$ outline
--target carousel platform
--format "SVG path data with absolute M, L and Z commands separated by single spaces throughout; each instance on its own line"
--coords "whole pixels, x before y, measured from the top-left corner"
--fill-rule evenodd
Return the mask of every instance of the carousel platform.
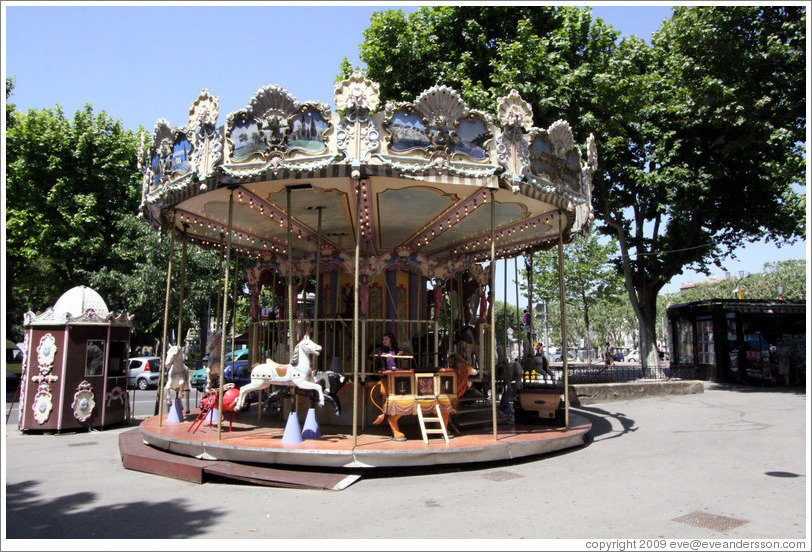
M 406 441 L 393 441 L 387 425 L 361 428 L 354 443 L 352 432 L 345 427 L 320 426 L 321 437 L 304 439 L 299 443 L 282 443 L 286 425 L 276 417 L 257 421 L 254 416 L 244 414 L 241 419 L 235 417 L 229 432 L 228 414 L 224 417 L 219 440 L 216 424 L 205 423 L 195 431 L 190 431 L 197 414 L 194 409 L 183 421 L 159 424 L 158 416 L 145 419 L 129 438 L 129 444 L 121 450 L 125 467 L 175 477 L 190 466 L 192 474 L 187 480 L 200 479 L 192 472 L 205 471 L 212 473 L 213 466 L 222 465 L 233 471 L 239 466 L 283 466 L 301 468 L 323 468 L 329 471 L 351 470 L 356 473 L 375 468 L 452 465 L 509 460 L 550 453 L 583 445 L 592 424 L 583 417 L 570 412 L 570 429 L 542 423 L 523 424 L 499 423 L 495 439 L 490 424 L 467 427 L 447 442 L 441 437 L 431 437 L 425 444 L 418 426 L 401 424 L 401 430 L 408 436 Z

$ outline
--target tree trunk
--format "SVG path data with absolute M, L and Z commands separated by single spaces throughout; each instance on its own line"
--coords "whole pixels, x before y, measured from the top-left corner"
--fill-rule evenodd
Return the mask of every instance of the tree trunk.
M 644 378 L 655 379 L 664 379 L 665 376 L 656 346 L 656 293 L 643 293 L 641 298 L 640 290 L 638 290 L 639 302 L 639 313 L 637 313 L 639 325 L 640 355 Z
M 586 350 L 587 354 L 586 359 L 588 365 L 591 365 L 592 360 L 591 349 L 590 323 L 589 318 L 589 310 L 587 301 L 586 296 L 582 293 L 582 302 L 584 310 L 585 334 L 585 338 Z

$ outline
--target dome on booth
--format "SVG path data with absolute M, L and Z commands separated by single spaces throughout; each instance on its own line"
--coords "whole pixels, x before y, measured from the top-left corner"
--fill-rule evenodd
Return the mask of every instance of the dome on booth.
M 82 316 L 87 310 L 91 310 L 99 317 L 104 318 L 110 313 L 105 302 L 97 292 L 85 286 L 77 286 L 67 291 L 58 299 L 53 308 L 54 315 L 60 317 L 68 314 L 74 318 Z

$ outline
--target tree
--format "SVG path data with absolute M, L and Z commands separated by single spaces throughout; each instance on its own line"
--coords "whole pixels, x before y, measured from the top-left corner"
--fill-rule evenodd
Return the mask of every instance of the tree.
M 778 244 L 804 236 L 804 211 L 802 197 L 792 189 L 803 182 L 804 163 L 802 146 L 805 130 L 805 92 L 803 88 L 805 15 L 801 7 L 680 7 L 653 39 L 652 48 L 635 39 L 621 42 L 609 71 L 596 82 L 599 100 L 617 115 L 603 139 L 603 162 L 595 181 L 595 203 L 602 231 L 618 238 L 629 299 L 640 322 L 640 341 L 644 367 L 656 366 L 656 301 L 660 289 L 687 266 L 706 272 L 711 263 L 718 265 L 739 245 L 765 238 Z
M 676 304 L 698 301 L 718 299 L 731 299 L 738 298 L 737 288 L 741 290 L 741 295 L 744 300 L 779 300 L 779 286 L 783 286 L 781 299 L 793 302 L 806 302 L 806 261 L 802 259 L 796 259 L 764 264 L 762 272 L 751 274 L 743 274 L 729 277 L 724 279 L 700 283 L 696 285 L 673 294 L 665 294 L 664 299 L 667 303 Z
M 564 293 L 567 309 L 578 313 L 572 318 L 581 318 L 575 326 L 567 326 L 573 330 L 568 332 L 574 336 L 581 335 L 586 345 L 588 360 L 591 360 L 593 326 L 591 317 L 598 310 L 603 310 L 606 305 L 619 304 L 623 286 L 622 280 L 610 262 L 617 252 L 617 245 L 614 240 L 602 245 L 595 233 L 583 236 L 576 237 L 573 243 L 563 249 L 563 263 Z M 536 253 L 533 258 L 532 303 L 537 296 L 546 303 L 559 302 L 559 275 L 557 250 Z M 529 270 L 524 270 L 525 281 L 530 282 Z M 609 335 L 601 334 L 608 339 Z
M 6 236 L 7 242 L 7 302 L 6 323 L 12 334 L 21 337 L 22 314 L 27 310 L 40 310 L 54 303 L 68 288 L 88 283 L 87 275 L 103 267 L 108 253 L 117 240 L 113 222 L 137 210 L 140 181 L 136 166 L 137 136 L 101 111 L 97 116 L 87 104 L 69 121 L 58 106 L 54 109 L 30 110 L 26 113 L 7 112 L 7 121 L 14 120 L 7 128 Z
M 87 285 L 100 293 L 112 312 L 125 311 L 134 316 L 132 344 L 152 344 L 162 337 L 165 303 L 166 273 L 169 257 L 169 240 L 161 237 L 136 215 L 141 189 L 141 176 L 136 167 L 137 135 L 103 112 L 97 115 L 88 104 L 68 120 L 60 108 L 31 110 L 24 114 L 7 109 L 6 266 L 6 322 L 10 336 L 21 341 L 23 315 L 28 309 L 37 312 L 51 305 L 67 290 L 78 285 Z M 223 299 L 217 296 L 217 254 L 189 247 L 184 306 L 184 328 L 206 328 L 208 307 Z M 168 332 L 177 327 L 180 280 L 180 245 L 177 239 Z M 13 82 L 7 79 L 7 95 L 13 90 Z
M 367 65 L 367 76 L 381 84 L 381 95 L 387 100 L 410 99 L 437 82 L 457 88 L 469 106 L 493 113 L 497 98 L 516 88 L 533 107 L 536 125 L 545 127 L 560 118 L 567 119 L 581 143 L 592 131 L 598 140 L 599 166 L 593 181 L 598 231 L 617 238 L 621 254 L 615 268 L 624 275 L 628 298 L 637 318 L 645 376 L 661 376 L 655 348 L 658 291 L 673 277 L 688 267 L 706 271 L 742 244 L 765 238 L 774 242 L 793 241 L 805 234 L 803 198 L 792 187 L 803 185 L 805 123 L 804 56 L 805 11 L 801 6 L 679 7 L 654 38 L 651 46 L 634 37 L 618 42 L 618 34 L 585 10 L 573 7 L 441 6 L 421 9 L 407 17 L 397 11 L 377 12 L 365 32 L 360 57 Z

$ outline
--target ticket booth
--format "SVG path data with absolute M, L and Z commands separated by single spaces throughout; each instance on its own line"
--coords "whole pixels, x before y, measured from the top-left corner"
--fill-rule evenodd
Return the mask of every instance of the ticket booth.
M 25 314 L 25 353 L 20 400 L 19 429 L 59 431 L 86 428 L 102 428 L 121 423 L 127 419 L 129 407 L 126 383 L 126 370 L 133 318 L 122 312 L 118 317 L 109 312 L 103 299 L 93 290 L 84 286 L 78 286 L 65 293 L 53 307 L 38 315 L 30 311 Z

